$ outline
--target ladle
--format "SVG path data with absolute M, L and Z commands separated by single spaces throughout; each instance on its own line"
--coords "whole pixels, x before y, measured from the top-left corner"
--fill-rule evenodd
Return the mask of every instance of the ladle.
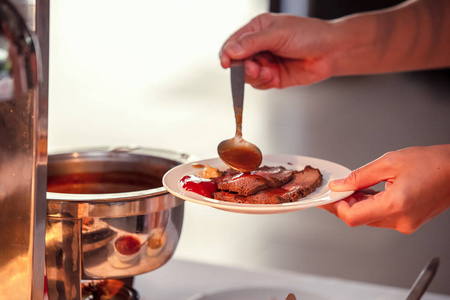
M 242 120 L 245 80 L 244 65 L 244 61 L 232 61 L 230 66 L 232 95 L 236 122 L 236 132 L 234 137 L 230 139 L 222 141 L 218 146 L 218 153 L 221 160 L 230 167 L 236 170 L 244 172 L 249 172 L 258 168 L 262 161 L 262 154 L 259 148 L 255 145 L 247 141 L 242 138 Z
M 407 300 L 420 300 L 433 279 L 437 271 L 440 261 L 438 257 L 435 257 L 431 260 L 430 260 L 420 273 L 411 288 L 406 299 Z M 286 296 L 285 300 L 297 300 L 294 294 L 291 293 Z
M 421 299 L 426 290 L 433 279 L 437 271 L 440 261 L 438 257 L 434 257 L 423 269 L 412 286 L 406 300 L 417 300 Z

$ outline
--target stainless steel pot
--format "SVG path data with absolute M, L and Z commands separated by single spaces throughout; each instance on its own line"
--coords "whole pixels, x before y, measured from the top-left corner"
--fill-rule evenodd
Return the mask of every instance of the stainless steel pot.
M 179 164 L 191 160 L 189 155 L 163 150 L 134 148 L 125 147 L 110 149 L 105 148 L 50 155 L 48 162 L 47 220 L 46 231 L 46 265 L 49 295 L 50 299 L 79 299 L 81 294 L 81 280 L 129 277 L 154 270 L 167 262 L 173 254 L 177 245 L 181 231 L 184 211 L 184 201 L 168 193 L 162 186 L 162 178 L 166 171 Z

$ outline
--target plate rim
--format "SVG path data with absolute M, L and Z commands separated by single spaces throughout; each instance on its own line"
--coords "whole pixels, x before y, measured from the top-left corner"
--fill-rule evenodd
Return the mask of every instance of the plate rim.
M 218 200 L 202 196 L 193 192 L 184 191 L 183 194 L 174 189 L 167 182 L 169 177 L 176 172 L 191 165 L 198 164 L 205 164 L 212 161 L 218 161 L 223 167 L 228 167 L 217 157 L 185 163 L 177 166 L 167 171 L 162 178 L 163 185 L 166 190 L 173 195 L 186 201 L 208 206 L 227 211 L 234 212 L 256 214 L 268 214 L 281 213 L 301 210 L 331 203 L 339 200 L 351 195 L 355 191 L 337 192 L 333 192 L 328 189 L 325 193 L 314 198 L 307 199 L 292 202 L 277 204 L 259 204 L 237 203 Z M 299 160 L 321 162 L 318 164 L 325 164 L 334 167 L 339 168 L 341 172 L 345 172 L 347 176 L 351 171 L 349 168 L 331 161 L 315 157 L 298 155 L 278 154 L 265 154 L 263 157 L 263 163 L 267 160 L 284 160 L 286 165 L 292 161 L 295 167 L 295 162 Z M 306 164 L 315 167 L 314 163 Z M 192 173 L 186 173 L 184 175 L 194 174 Z M 182 186 L 178 186 L 179 191 Z M 324 181 L 325 185 L 329 183 Z M 195 198 L 189 196 L 192 194 Z M 321 202 L 317 206 L 317 202 Z M 182 178 L 180 177 L 177 183 Z

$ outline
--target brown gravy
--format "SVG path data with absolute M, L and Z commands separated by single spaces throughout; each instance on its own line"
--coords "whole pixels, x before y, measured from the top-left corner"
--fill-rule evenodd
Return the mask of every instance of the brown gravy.
M 224 160 L 228 162 L 235 168 L 244 171 L 251 171 L 256 169 L 260 166 L 261 162 L 261 157 L 259 153 L 250 148 L 243 146 L 239 147 L 231 147 L 223 149 L 219 154 Z
M 163 186 L 160 179 L 148 175 L 131 172 L 118 172 L 98 173 L 77 173 L 52 176 L 48 176 L 47 192 L 78 194 L 94 194 L 115 193 L 130 192 L 150 189 Z

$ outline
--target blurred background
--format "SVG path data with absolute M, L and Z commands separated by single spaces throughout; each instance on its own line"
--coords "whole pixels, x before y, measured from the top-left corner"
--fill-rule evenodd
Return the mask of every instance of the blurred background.
M 50 49 L 49 153 L 100 146 L 129 145 L 175 150 L 195 155 L 200 159 L 216 157 L 216 148 L 219 142 L 233 136 L 235 128 L 228 71 L 220 67 L 218 53 L 223 42 L 229 35 L 256 15 L 269 10 L 329 19 L 355 12 L 389 6 L 402 1 L 299 0 L 285 1 L 253 0 L 226 0 L 161 1 L 149 0 L 119 1 L 115 0 L 79 1 L 51 1 Z M 246 86 L 243 132 L 245 138 L 259 146 L 263 152 L 311 156 L 329 160 L 354 169 L 390 151 L 410 146 L 450 143 L 450 76 L 448 70 L 356 77 L 334 78 L 315 85 L 278 90 L 260 91 Z M 411 235 L 404 235 L 391 230 L 363 227 L 351 228 L 329 213 L 315 208 L 297 212 L 277 215 L 248 215 L 234 214 L 186 202 L 184 227 L 175 258 L 247 268 L 276 268 L 408 288 L 427 261 L 436 256 L 441 257 L 441 266 L 429 290 L 450 295 L 450 211 L 443 213 Z

